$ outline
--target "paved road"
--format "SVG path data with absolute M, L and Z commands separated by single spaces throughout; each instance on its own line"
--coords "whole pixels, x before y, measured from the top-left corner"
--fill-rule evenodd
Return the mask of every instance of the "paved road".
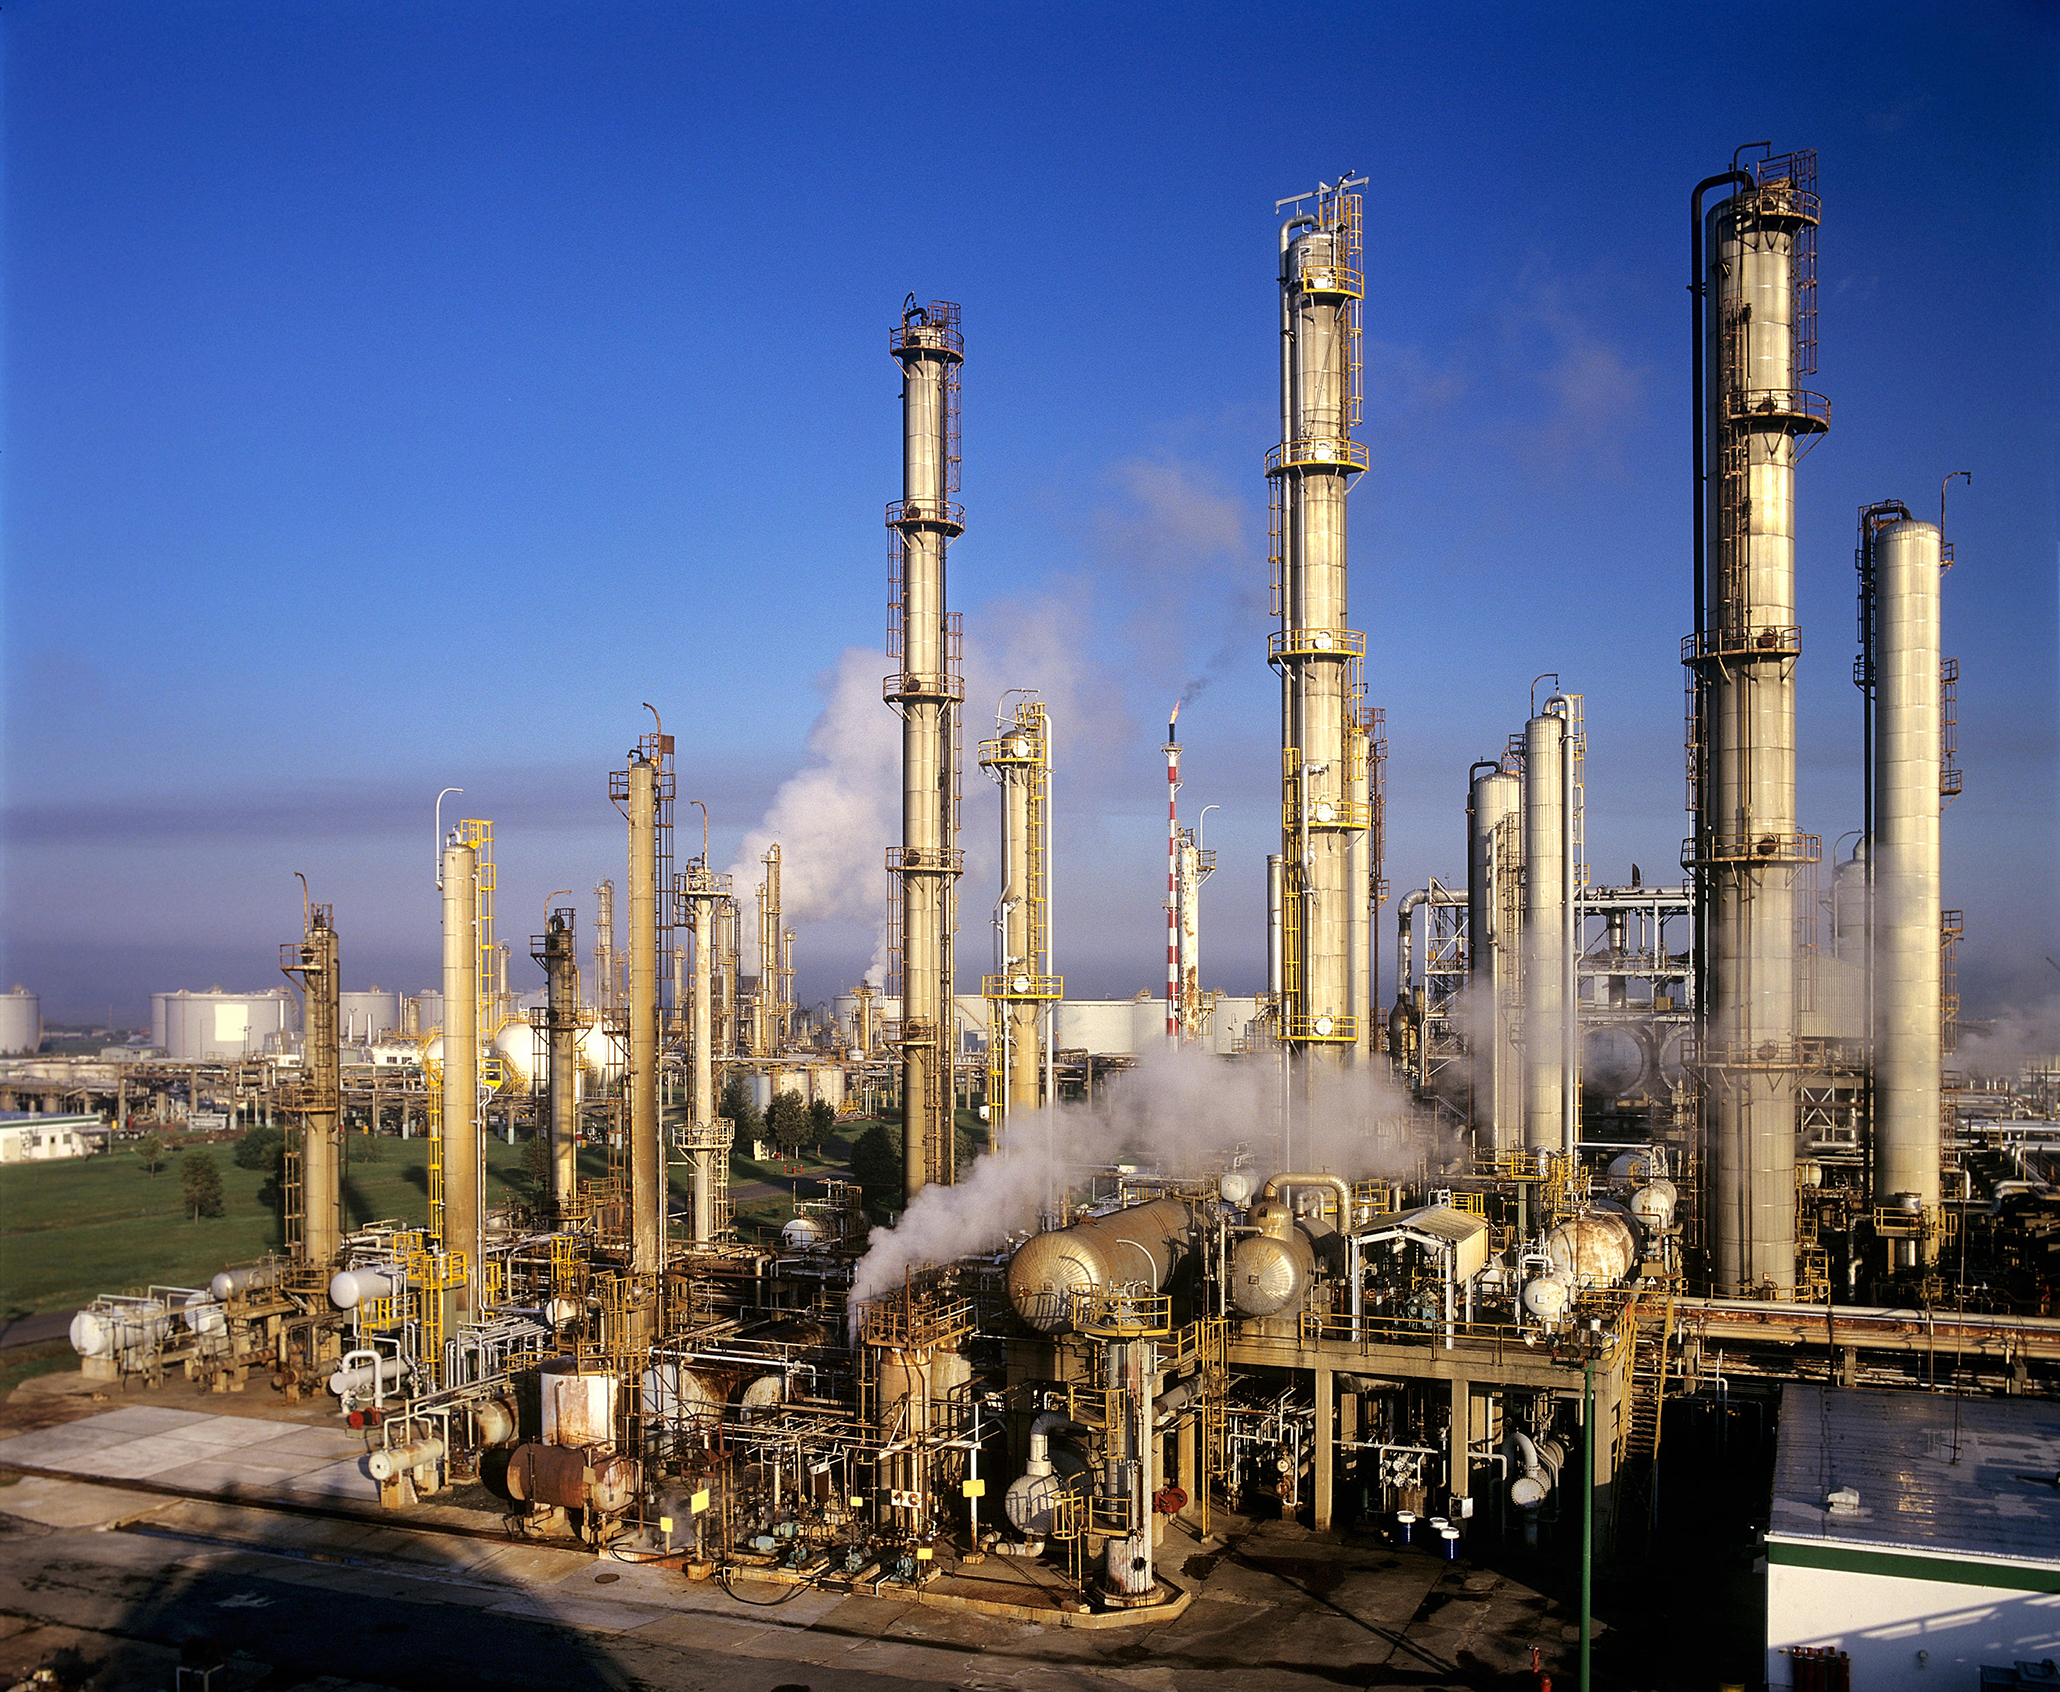
M 0 1671 L 12 1679 L 46 1663 L 91 1679 L 96 1692 L 151 1692 L 170 1685 L 178 1652 L 200 1638 L 236 1654 L 215 1692 L 340 1685 L 433 1692 L 474 1685 L 511 1689 L 648 1688 L 730 1692 L 1298 1692 L 1377 1684 L 1486 1689 L 1530 1687 L 1530 1646 L 1543 1643 L 1552 1672 L 1566 1632 L 1537 1597 L 1491 1573 L 1383 1548 L 1347 1548 L 1268 1523 L 1236 1548 L 1205 1554 L 1169 1535 L 1168 1564 L 1209 1582 L 1186 1616 L 1153 1626 L 1098 1634 L 1028 1626 L 879 1599 L 807 1592 L 784 1604 L 748 1604 L 664 1570 L 501 1546 L 491 1561 L 451 1562 L 430 1541 L 396 1548 L 384 1528 L 318 1528 L 267 1511 L 173 1503 L 118 1488 L 32 1476 L 0 1485 Z
M 76 1310 L 67 1310 L 14 1317 L 0 1322 L 0 1351 L 66 1337 Z

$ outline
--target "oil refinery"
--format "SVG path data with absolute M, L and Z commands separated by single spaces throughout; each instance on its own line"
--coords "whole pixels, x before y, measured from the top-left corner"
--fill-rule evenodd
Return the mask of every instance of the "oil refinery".
M 1453 876 L 1390 889 L 1384 835 L 1390 747 L 1365 539 L 1354 600 L 1351 491 L 1378 468 L 1362 440 L 1367 177 L 1344 174 L 1255 217 L 1249 261 L 1277 278 L 1278 439 L 1252 473 L 1270 504 L 1268 665 L 1279 682 L 1277 835 L 1264 856 L 1264 913 L 1212 896 L 1218 854 L 1181 794 L 1208 753 L 1168 720 L 1164 998 L 1069 1000 L 1053 805 L 1074 728 L 1027 674 L 994 711 L 968 695 L 947 560 L 962 532 L 960 385 L 979 381 L 979 322 L 912 292 L 884 328 L 900 384 L 901 485 L 885 503 L 888 609 L 880 706 L 900 719 L 900 833 L 869 845 L 889 872 L 885 973 L 815 1016 L 796 1000 L 791 841 L 721 872 L 680 781 L 708 751 L 666 732 L 655 678 L 622 695 L 623 761 L 590 784 L 621 816 L 625 878 L 597 889 L 595 932 L 555 893 L 526 941 L 545 990 L 510 990 L 518 918 L 497 898 L 495 822 L 438 811 L 433 883 L 405 895 L 441 939 L 442 979 L 420 994 L 342 992 L 354 916 L 314 888 L 279 953 L 289 989 L 159 995 L 150 1049 L 101 1083 L 10 1059 L 0 1104 L 101 1092 L 122 1114 L 179 1085 L 288 1128 L 280 1249 L 193 1287 L 108 1288 L 71 1325 L 82 1374 L 111 1395 L 168 1381 L 319 1407 L 362 1440 L 380 1506 L 403 1522 L 484 1486 L 525 1539 L 668 1568 L 738 1594 L 870 1593 L 1017 1622 L 1120 1629 L 1165 1623 L 1207 1586 L 1167 1553 L 1262 1515 L 1449 1561 L 1511 1545 L 1572 1576 L 1687 1532 L 1660 1459 L 1675 1444 L 1725 1485 L 1727 1439 L 1780 1462 L 1762 1556 L 1772 1683 L 1832 1687 L 1808 1619 L 1853 1598 L 1796 1581 L 1869 1578 L 1854 1558 L 1917 1558 L 1872 1481 L 1821 1483 L 1799 1441 L 1835 1448 L 1861 1388 L 1899 1417 L 1998 1418 L 1989 1437 L 2050 1480 L 2054 1420 L 2009 1421 L 2060 1394 L 2060 1126 L 2053 1065 L 1977 1089 L 1956 1069 L 1955 912 L 1942 873 L 1941 816 L 1958 791 L 1943 496 L 1894 488 L 1856 514 L 1857 639 L 1800 626 L 1795 524 L 1834 405 L 1815 390 L 1820 203 L 1813 152 L 1748 157 L 1692 186 L 1689 347 L 1696 455 L 1678 578 L 1686 804 L 1677 874 L 1622 873 L 1588 855 L 1588 795 L 1610 782 L 1575 673 L 1473 677 L 1507 708 L 1507 738 L 1446 774 Z M 792 1204 L 776 1241 L 740 1236 L 730 1197 L 737 1088 L 898 1123 L 901 1191 L 876 1212 L 842 1179 Z M 353 1221 L 343 1199 L 354 1138 L 395 1129 L 428 1145 L 427 1225 Z M 1798 747 L 1797 672 L 1852 667 L 1865 716 L 1850 745 Z M 1925 1576 L 1942 1593 L 2060 1589 L 2059 1538 Z M 1242 1000 L 1206 987 L 1204 914 L 1212 931 L 1264 927 L 1265 989 Z M 542 1141 L 549 1178 L 527 1203 L 489 1202 L 482 1147 L 491 1135 Z M 1862 769 L 1866 814 L 1832 824 L 1798 813 L 1803 754 Z M 973 884 L 960 793 L 969 754 L 998 794 L 998 884 Z

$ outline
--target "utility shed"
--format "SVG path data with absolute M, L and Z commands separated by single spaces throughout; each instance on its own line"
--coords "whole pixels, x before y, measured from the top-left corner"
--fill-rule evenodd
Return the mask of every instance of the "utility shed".
M 1767 1682 L 1770 1688 L 1793 1687 L 1790 1647 L 1830 1647 L 1850 1655 L 1852 1685 L 1875 1692 L 1976 1686 L 1980 1667 L 2060 1656 L 2060 1404 L 2020 1399 L 1959 1399 L 1940 1394 L 1789 1384 L 1783 1392 L 1767 1551 Z

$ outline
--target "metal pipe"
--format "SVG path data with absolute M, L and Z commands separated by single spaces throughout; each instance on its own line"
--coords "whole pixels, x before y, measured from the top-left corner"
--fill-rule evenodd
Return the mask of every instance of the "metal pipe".
M 1270 1200 L 1279 1198 L 1288 1189 L 1299 1186 L 1321 1186 L 1331 1190 L 1337 1201 L 1337 1226 L 1341 1231 L 1351 1228 L 1351 1189 L 1343 1177 L 1327 1172 L 1288 1172 L 1274 1175 L 1262 1186 L 1262 1197 Z

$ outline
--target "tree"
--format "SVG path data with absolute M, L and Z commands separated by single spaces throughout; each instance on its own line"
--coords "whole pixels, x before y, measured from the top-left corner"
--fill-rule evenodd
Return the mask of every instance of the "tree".
M 732 1072 L 725 1081 L 718 1114 L 734 1124 L 734 1140 L 740 1144 L 747 1144 L 762 1137 L 764 1123 L 754 1101 L 748 1078 L 742 1074 Z
M 205 1149 L 197 1148 L 186 1153 L 181 1160 L 181 1179 L 185 1205 L 196 1222 L 203 1216 L 220 1216 L 224 1211 L 224 1202 L 221 1175 L 212 1153 Z
M 903 1196 L 902 1134 L 898 1125 L 876 1120 L 861 1133 L 853 1147 L 852 1170 L 861 1187 L 868 1211 L 880 1218 L 901 1207 Z
M 137 1154 L 145 1163 L 148 1172 L 153 1178 L 166 1159 L 167 1146 L 164 1136 L 157 1132 L 153 1131 L 144 1135 L 136 1147 Z
M 812 1126 L 808 1108 L 799 1093 L 789 1090 L 776 1094 L 765 1119 L 766 1133 L 782 1156 L 796 1156 L 809 1138 Z
M 284 1131 L 276 1126 L 260 1125 L 250 1129 L 237 1141 L 232 1156 L 237 1168 L 276 1174 L 282 1162 L 285 1138 Z
M 826 1100 L 817 1099 L 808 1106 L 809 1125 L 809 1139 L 819 1155 L 824 1141 L 832 1135 L 835 1122 L 835 1109 Z

